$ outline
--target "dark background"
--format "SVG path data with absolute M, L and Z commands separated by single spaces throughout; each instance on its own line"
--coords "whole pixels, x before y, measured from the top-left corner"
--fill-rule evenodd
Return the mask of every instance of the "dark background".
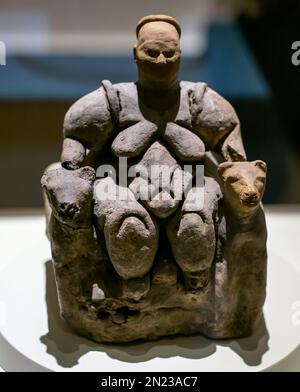
M 206 82 L 223 95 L 233 104 L 241 120 L 243 136 L 249 160 L 262 159 L 267 162 L 269 169 L 267 190 L 264 199 L 264 203 L 300 203 L 300 142 L 299 107 L 300 67 L 291 64 L 292 51 L 291 46 L 294 41 L 300 41 L 300 2 L 295 0 L 257 1 L 260 10 L 254 15 L 240 13 L 233 23 L 212 23 L 209 28 L 208 48 L 200 58 L 184 58 L 181 71 L 181 79 Z M 132 58 L 124 56 L 78 55 L 50 54 L 8 55 L 6 67 L 0 67 L 0 208 L 27 207 L 41 207 L 42 203 L 39 181 L 46 166 L 59 159 L 62 139 L 62 125 L 65 112 L 72 103 L 81 96 L 97 88 L 103 79 L 109 79 L 114 82 L 135 80 L 135 65 Z

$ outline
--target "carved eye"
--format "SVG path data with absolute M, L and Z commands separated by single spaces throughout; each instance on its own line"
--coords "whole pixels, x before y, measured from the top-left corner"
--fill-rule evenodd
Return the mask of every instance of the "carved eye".
M 227 182 L 231 184 L 232 183 L 236 182 L 240 179 L 236 176 L 228 176 L 227 178 Z
M 152 49 L 150 48 L 146 50 L 146 52 L 150 57 L 157 58 L 159 56 L 160 52 L 160 51 L 156 49 Z
M 265 177 L 259 177 L 258 176 L 257 181 L 264 183 L 265 181 Z
M 163 56 L 164 54 L 165 58 L 170 58 L 174 56 L 175 52 L 174 50 L 166 50 L 168 51 L 163 51 Z

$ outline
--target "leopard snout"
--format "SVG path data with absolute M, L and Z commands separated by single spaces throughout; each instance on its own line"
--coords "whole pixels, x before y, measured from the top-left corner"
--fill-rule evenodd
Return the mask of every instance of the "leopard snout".
M 72 219 L 74 216 L 79 210 L 78 206 L 74 203 L 60 203 L 59 206 L 59 212 L 62 217 Z
M 259 201 L 259 196 L 256 190 L 250 188 L 246 188 L 241 194 L 241 199 L 243 202 L 250 203 L 258 203 Z

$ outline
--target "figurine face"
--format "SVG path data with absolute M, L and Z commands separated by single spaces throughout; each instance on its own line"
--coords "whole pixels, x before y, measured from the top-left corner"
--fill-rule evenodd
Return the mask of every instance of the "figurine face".
M 134 56 L 139 69 L 140 76 L 141 76 L 149 81 L 158 82 L 170 82 L 177 79 L 180 63 L 180 53 L 181 55 L 179 40 L 179 36 L 175 27 L 168 23 L 164 22 L 150 22 L 142 27 L 139 33 L 138 42 L 134 49 Z

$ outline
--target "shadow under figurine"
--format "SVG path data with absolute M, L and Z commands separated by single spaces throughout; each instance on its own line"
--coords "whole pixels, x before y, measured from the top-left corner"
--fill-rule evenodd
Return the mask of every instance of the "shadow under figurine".
M 126 342 L 139 339 L 152 340 L 166 335 L 202 333 L 212 338 L 234 338 L 251 334 L 260 320 L 265 297 L 266 277 L 266 226 L 261 201 L 264 192 L 267 167 L 263 161 L 247 162 L 242 140 L 239 121 L 232 106 L 204 83 L 177 81 L 180 62 L 180 25 L 171 16 L 152 15 L 142 18 L 137 27 L 137 43 L 133 49 L 138 71 L 138 82 L 113 84 L 103 80 L 101 87 L 78 100 L 67 112 L 64 123 L 64 138 L 61 162 L 47 168 L 41 180 L 49 210 L 47 232 L 50 240 L 61 314 L 71 327 L 79 333 L 98 342 Z M 199 185 L 195 172 L 204 165 L 205 175 Z M 128 166 L 124 177 L 124 163 Z

